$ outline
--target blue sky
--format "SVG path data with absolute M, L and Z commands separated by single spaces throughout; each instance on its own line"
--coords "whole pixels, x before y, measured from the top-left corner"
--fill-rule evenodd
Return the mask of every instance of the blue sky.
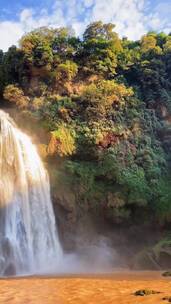
M 58 27 L 59 26 L 72 26 L 78 36 L 82 34 L 87 24 L 94 21 L 99 20 L 116 24 L 116 30 L 120 36 L 126 36 L 132 39 L 139 39 L 146 31 L 153 30 L 171 32 L 171 0 L 87 0 L 18 0 L 0 0 L 0 48 L 6 50 L 13 44 L 17 44 L 21 36 L 25 33 L 35 28 L 42 26 Z

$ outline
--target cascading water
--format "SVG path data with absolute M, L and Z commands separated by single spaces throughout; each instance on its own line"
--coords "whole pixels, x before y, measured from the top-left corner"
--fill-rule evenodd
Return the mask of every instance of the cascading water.
M 0 110 L 0 275 L 5 275 L 10 273 L 20 274 L 33 273 L 47 271 L 57 265 L 62 253 L 61 247 L 58 239 L 50 194 L 49 178 L 35 147 L 28 136 L 21 132 L 6 112 Z

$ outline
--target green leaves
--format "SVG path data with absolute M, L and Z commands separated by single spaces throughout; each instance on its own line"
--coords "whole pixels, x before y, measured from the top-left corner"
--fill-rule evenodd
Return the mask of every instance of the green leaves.
M 56 131 L 51 132 L 51 138 L 48 147 L 48 153 L 52 155 L 56 154 L 62 157 L 72 155 L 75 153 L 75 148 L 76 150 L 75 143 L 75 134 L 73 130 L 69 128 L 64 125 L 59 125 Z
M 81 102 L 83 106 L 85 109 L 85 115 L 86 119 L 91 120 L 96 120 L 106 118 L 108 114 L 113 112 L 113 109 L 118 108 L 118 110 L 124 107 L 127 101 L 127 98 L 131 97 L 133 94 L 133 92 L 131 88 L 127 89 L 123 84 L 119 84 L 113 81 L 109 81 L 102 80 L 104 81 L 100 81 L 96 84 L 92 84 L 86 87 L 81 97 Z
M 7 85 L 4 91 L 4 99 L 5 99 L 10 102 L 22 109 L 24 109 L 28 107 L 29 102 L 29 98 L 26 96 L 24 94 L 23 90 L 18 87 L 14 85 Z
M 160 179 L 160 180 L 157 185 L 156 192 L 157 199 L 155 205 L 154 204 L 154 209 L 158 218 L 159 222 L 163 224 L 164 223 L 170 223 L 171 219 L 171 181 L 170 176 L 165 177 L 167 178 Z
M 72 61 L 67 60 L 66 62 L 62 63 L 59 64 L 55 70 L 53 74 L 56 82 L 64 82 L 73 80 L 73 78 L 77 75 L 78 69 L 77 64 Z

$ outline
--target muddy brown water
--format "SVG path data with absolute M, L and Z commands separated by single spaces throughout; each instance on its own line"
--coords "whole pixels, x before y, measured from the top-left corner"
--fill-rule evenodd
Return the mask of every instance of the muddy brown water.
M 166 296 L 171 296 L 171 279 L 162 277 L 161 272 L 117 272 L 117 273 L 97 275 L 98 274 L 84 275 L 80 275 L 56 276 L 50 277 L 46 276 L 38 277 L 8 278 L 0 280 L 0 304 L 60 304 L 133 304 L 144 303 L 148 304 L 169 303 L 162 298 Z M 160 291 L 162 293 L 142 297 L 138 297 L 133 294 L 139 289 L 148 289 L 152 289 L 156 291 Z

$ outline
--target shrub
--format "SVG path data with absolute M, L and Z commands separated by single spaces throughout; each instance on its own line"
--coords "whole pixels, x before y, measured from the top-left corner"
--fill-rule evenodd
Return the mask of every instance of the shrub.
M 72 61 L 67 60 L 65 63 L 62 63 L 58 65 L 56 69 L 54 74 L 56 81 L 63 81 L 61 82 L 67 81 L 71 81 L 76 75 L 78 71 L 78 69 L 77 64 Z
M 27 107 L 29 103 L 29 97 L 25 96 L 23 90 L 17 86 L 15 85 L 9 85 L 5 88 L 3 96 L 5 100 L 7 100 L 12 103 L 16 104 L 19 108 L 27 108 Z
M 53 155 L 55 153 L 62 157 L 63 156 L 73 155 L 76 149 L 75 144 L 75 136 L 74 131 L 63 125 L 62 125 L 58 127 L 58 129 L 52 132 L 51 133 L 51 138 L 48 147 L 48 153 Z
M 114 109 L 119 108 L 123 108 L 121 107 L 125 106 L 126 100 L 127 98 L 132 96 L 133 92 L 131 88 L 127 89 L 123 84 L 114 83 L 116 82 L 107 80 L 109 81 L 102 80 L 104 81 L 100 81 L 96 84 L 92 84 L 88 86 L 87 87 L 84 91 L 81 97 L 81 101 L 85 109 L 85 113 L 88 118 L 91 119 L 97 118 L 98 119 L 105 118 L 106 115 L 110 112 L 112 113 L 113 107 Z
M 35 97 L 32 102 L 32 103 L 33 110 L 39 110 L 42 106 L 44 103 L 44 98 L 42 97 Z

